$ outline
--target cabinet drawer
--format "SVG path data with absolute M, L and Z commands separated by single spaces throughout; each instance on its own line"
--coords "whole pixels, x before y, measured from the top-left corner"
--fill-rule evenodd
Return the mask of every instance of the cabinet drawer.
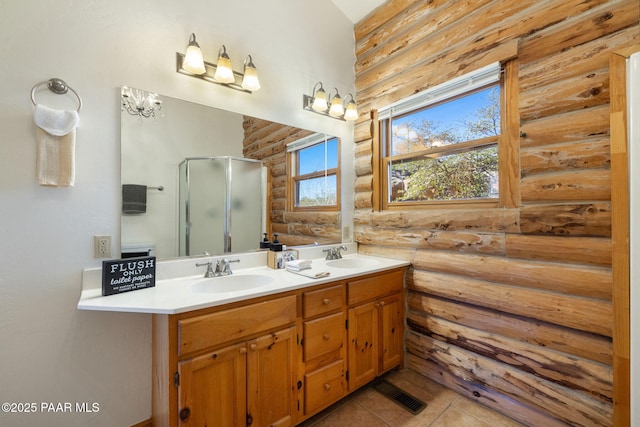
M 396 292 L 403 290 L 404 269 L 379 274 L 375 276 L 348 282 L 348 304 L 351 305 L 374 299 Z
M 254 334 L 283 326 L 294 322 L 296 318 L 296 295 L 285 297 L 209 314 L 178 320 L 178 346 L 179 356 L 227 342 L 235 341 Z
M 343 312 L 327 316 L 311 321 L 305 321 L 303 325 L 304 331 L 304 360 L 307 361 L 321 356 L 332 351 L 340 349 L 343 345 L 344 337 L 346 332 L 345 325 L 345 316 Z
M 344 360 L 339 360 L 328 366 L 305 375 L 305 414 L 309 415 L 319 410 L 324 408 L 338 400 L 345 394 L 346 388 L 346 382 L 344 376 Z
M 303 314 L 305 318 L 312 317 L 341 309 L 345 302 L 345 289 L 343 285 L 340 285 L 314 291 L 306 292 L 303 295 Z

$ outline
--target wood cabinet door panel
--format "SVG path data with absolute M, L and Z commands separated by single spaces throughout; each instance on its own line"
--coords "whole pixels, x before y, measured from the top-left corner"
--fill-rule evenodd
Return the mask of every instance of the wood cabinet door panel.
M 349 390 L 352 391 L 367 383 L 375 378 L 378 371 L 378 357 L 379 353 L 378 330 L 378 308 L 377 303 L 371 302 L 348 310 L 348 316 L 349 325 L 348 332 L 348 354 L 349 376 Z
M 246 421 L 246 348 L 245 343 L 231 346 L 179 363 L 178 368 L 179 376 L 178 399 L 179 403 L 178 412 L 179 416 L 178 425 L 182 427 L 200 426 L 221 427 L 245 425 Z
M 252 420 L 251 427 L 272 426 L 294 426 L 297 410 L 297 403 L 295 399 L 296 383 L 296 328 L 292 327 L 272 333 L 248 342 L 247 378 L 248 420 Z
M 402 363 L 404 354 L 403 347 L 404 321 L 403 317 L 404 315 L 402 295 L 396 294 L 381 300 L 379 304 L 380 314 L 380 354 L 381 358 L 380 363 L 380 374 Z
M 310 321 L 306 321 L 303 325 L 304 349 L 304 360 L 307 361 L 321 356 L 325 354 L 336 350 L 342 347 L 344 342 L 345 326 L 345 314 L 341 312 Z

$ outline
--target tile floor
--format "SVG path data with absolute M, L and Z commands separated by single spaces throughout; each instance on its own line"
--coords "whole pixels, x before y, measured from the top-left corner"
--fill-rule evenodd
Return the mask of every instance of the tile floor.
M 460 395 L 410 370 L 404 370 L 389 373 L 385 379 L 401 388 L 402 390 L 426 403 L 427 407 L 418 414 L 414 415 L 370 387 L 363 388 L 324 411 L 301 424 L 302 427 L 407 427 L 517 427 L 521 424 Z

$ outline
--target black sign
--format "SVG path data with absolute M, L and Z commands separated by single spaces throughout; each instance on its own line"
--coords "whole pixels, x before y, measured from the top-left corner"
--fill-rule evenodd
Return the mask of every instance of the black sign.
M 121 259 L 117 260 L 103 261 L 102 266 L 102 295 L 106 296 L 155 286 L 156 266 L 156 256 L 149 256 L 147 257 L 142 257 Z

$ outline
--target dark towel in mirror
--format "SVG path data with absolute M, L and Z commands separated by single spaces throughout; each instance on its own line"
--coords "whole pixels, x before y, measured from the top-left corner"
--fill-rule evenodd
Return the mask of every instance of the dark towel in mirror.
M 147 186 L 143 185 L 129 184 L 122 184 L 122 211 L 126 214 L 146 213 L 147 193 Z

